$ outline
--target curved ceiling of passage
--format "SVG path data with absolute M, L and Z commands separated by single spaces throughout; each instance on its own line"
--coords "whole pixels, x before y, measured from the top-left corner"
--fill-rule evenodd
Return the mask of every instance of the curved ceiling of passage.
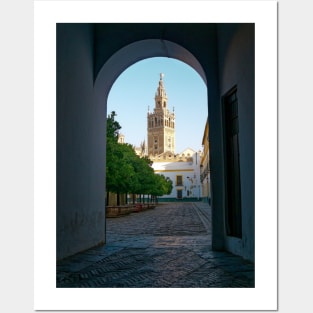
M 207 85 L 205 73 L 201 65 L 198 61 L 188 50 L 181 46 L 170 41 L 159 39 L 149 39 L 132 43 L 119 50 L 111 57 L 108 60 L 102 67 L 95 81 L 95 89 L 101 93 L 95 92 L 98 96 L 101 94 L 102 101 L 107 98 L 110 90 L 115 81 L 122 72 L 135 63 L 144 59 L 155 57 L 166 57 L 179 60 L 191 66 L 200 76 Z

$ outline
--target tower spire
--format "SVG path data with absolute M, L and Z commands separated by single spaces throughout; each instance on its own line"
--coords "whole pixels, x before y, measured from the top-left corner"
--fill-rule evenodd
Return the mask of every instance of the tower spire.
M 148 144 L 148 155 L 159 155 L 166 152 L 175 153 L 175 114 L 173 109 L 173 112 L 169 112 L 167 104 L 168 99 L 166 93 L 163 82 L 164 74 L 160 72 L 160 77 L 156 93 L 155 94 L 155 107 L 152 113 L 148 112 L 147 116 Z
M 156 92 L 155 99 L 155 108 L 158 109 L 166 109 L 167 107 L 167 97 L 165 89 L 163 84 L 163 80 L 164 74 L 162 73 L 160 73 L 160 78 L 158 87 Z

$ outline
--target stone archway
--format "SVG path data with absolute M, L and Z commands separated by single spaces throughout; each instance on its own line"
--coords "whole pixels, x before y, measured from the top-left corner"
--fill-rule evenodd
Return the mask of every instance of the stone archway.
M 186 63 L 197 71 L 207 85 L 210 85 L 210 96 L 207 103 L 213 103 L 212 99 L 218 98 L 217 75 L 215 25 L 211 24 L 108 24 L 57 24 L 57 260 L 97 245 L 105 243 L 105 205 L 106 115 L 107 97 L 111 87 L 117 77 L 129 66 L 138 61 L 154 56 L 171 57 Z M 194 53 L 188 52 L 193 49 Z
M 144 59 L 155 57 L 166 57 L 176 59 L 185 63 L 192 67 L 200 76 L 207 85 L 207 82 L 204 70 L 199 62 L 188 50 L 181 46 L 170 41 L 158 39 L 146 39 L 148 40 L 137 41 L 124 47 L 118 51 L 103 65 L 96 78 L 94 85 L 97 105 L 99 100 L 103 106 L 103 102 L 106 106 L 106 100 L 110 90 L 114 82 L 123 71 L 133 64 Z
M 146 24 L 57 24 L 57 260 L 105 242 L 105 207 L 106 109 L 108 92 L 116 79 L 127 67 L 143 59 L 157 56 L 174 58 L 186 63 L 199 73 L 206 84 L 208 92 L 208 116 L 210 140 L 210 164 L 212 187 L 212 248 L 216 250 L 225 249 L 254 260 L 254 110 L 255 96 L 254 77 L 254 24 L 216 24 L 212 23 Z M 242 238 L 233 238 L 225 232 L 225 213 L 226 207 L 224 129 L 223 112 L 220 99 L 235 86 L 238 87 L 238 109 L 240 121 L 239 145 L 240 149 L 242 210 Z
M 159 39 L 149 39 L 145 40 L 137 41 L 124 47 L 111 56 L 103 66 L 96 77 L 94 87 L 96 98 L 96 107 L 103 107 L 105 112 L 107 112 L 107 99 L 111 88 L 120 74 L 130 66 L 137 62 L 148 58 L 157 57 L 165 57 L 175 59 L 184 62 L 195 70 L 206 84 L 207 84 L 205 73 L 199 61 L 185 48 L 173 42 Z M 207 110 L 206 114 L 208 114 Z

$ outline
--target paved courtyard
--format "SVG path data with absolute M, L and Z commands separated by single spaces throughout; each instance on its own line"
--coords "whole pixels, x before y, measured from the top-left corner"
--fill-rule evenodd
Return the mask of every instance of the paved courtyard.
M 139 288 L 144 287 L 157 288 L 161 287 L 180 288 L 188 287 L 207 288 L 213 287 L 238 288 L 254 287 L 254 264 L 246 261 L 239 257 L 226 252 L 217 252 L 211 250 L 211 210 L 207 204 L 198 202 L 192 203 L 163 203 L 153 209 L 116 218 L 108 218 L 106 223 L 107 227 L 107 241 L 104 246 L 91 249 L 57 263 L 57 287 L 71 288 L 75 287 L 86 288 L 90 287 L 105 288 L 129 288 L 134 287 Z

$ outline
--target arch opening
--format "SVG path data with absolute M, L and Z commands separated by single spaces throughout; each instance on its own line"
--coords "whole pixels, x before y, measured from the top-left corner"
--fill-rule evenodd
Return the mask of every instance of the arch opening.
M 158 39 L 148 39 L 146 40 L 138 41 L 128 45 L 118 51 L 103 65 L 96 78 L 94 86 L 96 95 L 101 95 L 100 102 L 103 106 L 103 99 L 105 99 L 105 104 L 111 88 L 113 84 L 119 75 L 130 66 L 139 61 L 154 57 L 166 57 L 176 59 L 185 63 L 192 67 L 201 77 L 206 85 L 207 85 L 206 75 L 199 61 L 186 49 L 180 45 L 177 44 L 170 41 Z
M 183 62 L 186 65 L 190 67 L 199 75 L 206 87 L 206 103 L 204 115 L 206 115 L 206 121 L 208 118 L 207 91 L 207 83 L 205 73 L 202 67 L 196 58 L 187 50 L 181 46 L 169 41 L 163 40 L 143 40 L 129 45 L 116 52 L 102 67 L 95 81 L 95 88 L 98 99 L 97 105 L 104 106 L 105 116 L 111 113 L 107 110 L 108 106 L 108 98 L 112 87 L 119 76 L 131 66 L 141 61 L 157 57 L 162 57 L 169 58 Z M 199 177 L 198 187 L 199 189 L 197 199 L 201 198 L 202 193 L 200 181 L 200 175 Z M 149 122 L 156 125 L 159 121 L 150 120 Z M 202 136 L 198 140 L 200 146 L 201 144 Z M 205 123 L 202 126 L 204 132 Z M 175 122 L 170 120 L 173 124 Z M 194 163 L 198 163 L 200 159 L 199 160 Z M 164 103 L 165 106 L 168 102 Z

